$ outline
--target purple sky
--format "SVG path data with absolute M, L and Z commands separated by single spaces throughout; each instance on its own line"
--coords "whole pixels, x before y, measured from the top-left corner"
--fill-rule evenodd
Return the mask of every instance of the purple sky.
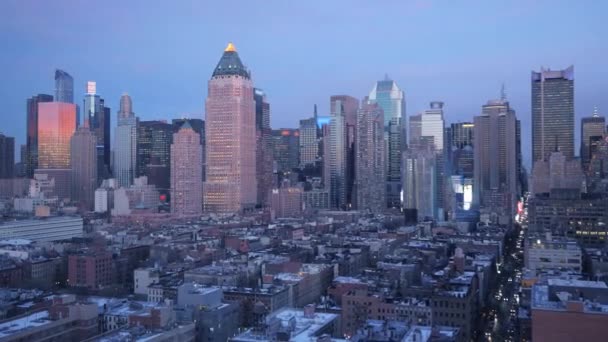
M 345 1 L 176 1 L 177 5 L 167 1 L 62 1 L 4 0 L 0 2 L 0 64 L 3 68 L 0 96 L 2 122 L 0 131 L 16 137 L 18 145 L 25 141 L 25 98 L 38 93 L 53 93 L 53 70 L 61 67 L 75 77 L 75 99 L 81 103 L 87 79 L 97 81 L 97 90 L 112 109 L 114 125 L 120 94 L 125 91 L 132 95 L 135 113 L 142 119 L 169 119 L 182 116 L 203 116 L 207 82 L 228 41 L 234 42 L 244 63 L 252 70 L 255 85 L 267 91 L 271 107 L 272 127 L 296 127 L 298 120 L 309 115 L 315 102 L 323 113 L 327 113 L 330 94 L 346 94 L 361 98 L 368 94 L 376 80 L 388 73 L 406 92 L 408 116 L 425 109 L 431 99 L 445 101 L 446 122 L 472 120 L 487 100 L 498 97 L 501 83 L 505 83 L 508 97 L 523 125 L 525 159 L 529 161 L 530 119 L 530 72 L 543 66 L 559 69 L 574 63 L 577 128 L 581 117 L 589 115 L 596 104 L 601 113 L 608 113 L 608 27 L 606 23 L 607 1 L 510 0 L 444 1 L 420 0 Z

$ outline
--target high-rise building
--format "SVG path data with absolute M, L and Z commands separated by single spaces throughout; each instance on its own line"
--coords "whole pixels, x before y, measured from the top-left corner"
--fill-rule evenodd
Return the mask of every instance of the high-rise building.
M 204 207 L 206 212 L 221 213 L 235 213 L 255 206 L 257 199 L 256 165 L 256 131 L 255 102 L 253 96 L 253 84 L 250 74 L 241 61 L 234 46 L 231 42 L 225 50 L 208 83 L 208 96 L 206 100 L 206 181 L 204 185 Z
M 517 121 L 514 110 L 510 108 L 508 101 L 502 99 L 490 101 L 482 107 L 482 114 L 474 118 L 474 136 L 475 140 L 474 147 L 474 201 L 483 207 L 494 211 L 506 218 L 513 218 L 517 196 L 518 185 L 517 164 Z
M 72 76 L 66 72 L 60 69 L 56 69 L 55 74 L 55 102 L 74 103 L 74 88 L 73 86 L 74 82 Z M 48 100 L 44 102 L 49 102 Z
M 114 178 L 117 179 L 119 185 L 123 187 L 127 187 L 133 184 L 133 181 L 136 176 L 137 162 L 137 128 L 138 120 L 132 110 L 132 102 L 130 96 L 126 93 L 121 96 L 120 103 L 120 108 L 117 114 L 118 125 L 115 132 L 114 163 Z
M 396 82 L 390 79 L 387 74 L 384 80 L 378 81 L 374 86 L 369 95 L 369 101 L 373 103 L 378 103 L 384 112 L 385 138 L 388 147 L 386 151 L 387 155 L 387 203 L 388 207 L 400 207 L 400 193 L 402 189 L 401 182 L 401 157 L 402 152 L 405 148 L 406 142 L 405 126 L 406 118 L 406 105 L 404 92 L 397 86 Z
M 0 179 L 5 178 L 14 178 L 14 169 L 15 163 L 14 152 L 15 148 L 14 143 L 14 137 L 10 137 L 0 133 Z
M 205 173 L 206 165 L 206 156 L 205 145 L 206 147 L 205 138 L 205 121 L 201 119 L 191 118 L 181 118 L 179 119 L 173 119 L 172 124 L 174 128 L 174 132 L 177 132 L 181 127 L 187 121 L 194 130 L 196 132 L 200 135 L 201 140 L 202 152 L 202 160 L 203 170 L 202 177 L 203 183 L 206 179 Z
M 173 137 L 173 133 L 177 132 L 184 122 L 180 120 L 181 126 L 176 123 L 171 124 L 163 121 L 139 121 L 137 126 L 136 151 L 136 173 L 138 177 L 143 176 L 148 177 L 148 183 L 155 185 L 158 190 L 162 193 L 167 194 L 170 187 L 170 148 Z M 190 126 L 194 127 L 194 123 Z
M 355 152 L 355 170 L 356 208 L 359 210 L 369 210 L 373 212 L 382 212 L 386 207 L 386 194 L 385 177 L 386 167 L 385 158 L 384 125 L 384 115 L 382 110 L 378 104 L 371 104 L 364 100 L 361 107 L 357 112 Z
M 354 159 L 355 131 L 357 116 L 357 111 L 359 107 L 359 102 L 356 98 L 345 95 L 339 95 L 330 97 L 330 110 L 331 120 L 329 126 L 329 139 L 323 143 L 328 144 L 329 155 L 325 156 L 327 159 L 323 166 L 329 171 L 324 172 L 328 175 L 329 184 L 326 184 L 330 192 L 330 205 L 336 209 L 348 209 L 352 207 L 353 203 L 352 192 L 355 178 Z
M 575 189 L 582 191 L 585 178 L 581 168 L 580 163 L 576 160 L 567 159 L 561 151 L 556 151 L 550 154 L 549 160 L 541 160 L 534 162 L 531 178 L 531 187 L 530 191 L 532 195 L 543 194 L 549 193 L 554 189 Z
M 403 154 L 402 163 L 403 182 L 402 197 L 403 201 L 402 206 L 405 209 L 416 209 L 418 217 L 418 219 L 431 218 L 435 217 L 436 213 L 436 206 L 437 202 L 436 197 L 437 193 L 436 188 L 436 155 L 430 144 L 419 148 L 406 150 Z
M 270 106 L 267 100 L 265 92 L 263 90 L 255 88 L 254 93 L 256 120 L 256 165 L 257 191 L 257 203 L 265 207 L 270 203 L 269 198 L 273 185 L 273 159 L 270 120 Z
M 27 106 L 26 140 L 26 154 L 27 158 L 25 162 L 26 174 L 28 178 L 32 178 L 35 170 L 38 166 L 38 104 L 42 102 L 53 102 L 53 96 L 44 94 L 39 94 L 27 99 Z
M 88 121 L 91 130 L 97 138 L 97 152 L 98 182 L 100 183 L 102 179 L 108 178 L 111 173 L 110 162 L 111 164 L 110 123 L 110 109 L 106 107 L 104 101 L 96 92 L 96 82 L 88 81 L 87 88 L 83 103 L 83 107 L 84 121 Z
M 299 128 L 300 136 L 299 144 L 300 164 L 300 169 L 313 168 L 317 168 L 320 156 L 319 151 L 319 129 L 317 125 L 317 109 L 315 104 L 313 117 L 306 119 L 300 120 Z
M 572 65 L 566 69 L 556 71 L 542 68 L 540 72 L 532 72 L 531 77 L 532 99 L 532 161 L 545 160 L 556 150 L 562 151 L 568 159 L 574 158 L 574 69 Z
M 436 156 L 435 168 L 436 184 L 435 189 L 436 193 L 434 197 L 437 203 L 433 206 L 438 210 L 432 217 L 443 219 L 444 201 L 445 154 L 444 143 L 444 130 L 443 107 L 444 103 L 439 101 L 434 101 L 430 103 L 430 109 L 425 110 L 422 114 L 415 115 L 410 117 L 410 134 L 409 149 L 415 150 L 420 149 L 428 150 L 429 149 L 433 150 Z
M 76 106 L 70 103 L 54 102 L 42 102 L 38 104 L 38 169 L 70 169 L 70 140 L 76 129 Z
M 458 220 L 463 216 L 467 217 L 469 213 L 465 213 L 471 209 L 473 194 L 474 162 L 474 124 L 470 122 L 452 123 L 446 135 L 447 139 L 445 148 L 447 161 L 446 166 L 446 172 L 448 184 L 444 189 L 449 196 L 445 196 L 446 200 L 445 205 L 446 209 L 450 211 L 451 218 Z
M 276 163 L 276 171 L 281 174 L 287 174 L 299 167 L 299 132 L 297 129 L 285 128 L 271 130 L 271 136 L 272 142 L 273 158 Z
M 599 115 L 596 108 L 593 115 L 589 117 L 582 118 L 581 125 L 581 138 L 580 151 L 581 163 L 584 171 L 587 172 L 589 164 L 597 150 L 599 144 L 606 134 L 606 124 L 605 117 Z
M 71 138 L 70 144 L 71 146 L 70 162 L 71 166 L 71 197 L 73 201 L 78 203 L 79 207 L 84 210 L 90 211 L 94 209 L 95 189 L 97 188 L 96 139 L 94 135 L 90 130 L 88 126 L 88 122 L 85 122 L 84 126 L 79 127 Z
M 171 146 L 171 209 L 174 214 L 183 215 L 194 215 L 201 214 L 203 209 L 202 198 L 202 148 L 199 134 L 186 122 L 178 132 L 173 135 L 173 142 Z

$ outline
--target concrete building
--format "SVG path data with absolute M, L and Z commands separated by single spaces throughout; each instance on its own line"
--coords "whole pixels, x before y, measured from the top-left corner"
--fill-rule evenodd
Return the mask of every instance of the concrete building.
M 159 201 L 159 193 L 154 185 L 148 184 L 147 177 L 143 176 L 135 179 L 133 185 L 127 188 L 119 188 L 113 191 L 114 197 L 112 215 L 115 216 L 129 215 L 134 210 L 142 210 L 152 212 L 157 212 Z
M 70 140 L 76 129 L 77 124 L 76 117 L 76 106 L 70 103 L 52 102 L 40 102 L 38 105 L 38 169 L 70 169 Z
M 302 194 L 303 192 L 300 187 L 284 186 L 283 187 L 272 189 L 270 201 L 271 206 L 271 210 L 275 218 L 288 218 L 286 217 L 296 218 L 302 216 L 303 202 Z
M 574 67 L 571 66 L 564 70 L 541 69 L 541 72 L 531 72 L 532 104 L 532 162 L 547 159 L 553 151 L 562 151 L 567 159 L 572 159 L 574 155 L 574 132 L 575 128 L 574 117 Z
M 134 280 L 134 294 L 148 296 L 149 290 L 149 286 L 155 283 L 158 283 L 160 278 L 160 273 L 158 269 L 152 268 L 138 268 L 140 269 L 135 269 L 133 274 Z
M 173 143 L 171 146 L 171 210 L 173 214 L 180 215 L 200 215 L 203 209 L 202 196 L 202 148 L 199 134 L 194 131 L 190 125 L 186 122 L 178 132 L 173 135 Z
M 581 165 L 578 160 L 567 159 L 563 152 L 557 151 L 551 153 L 547 159 L 540 160 L 535 162 L 532 170 L 531 177 L 530 191 L 532 195 L 544 193 L 550 193 L 552 189 L 574 189 L 582 191 L 585 183 L 585 176 L 582 170 Z
M 407 141 L 405 127 L 407 121 L 406 112 L 406 105 L 404 92 L 397 86 L 396 82 L 392 80 L 386 75 L 385 79 L 377 82 L 371 91 L 368 98 L 371 103 L 377 103 L 382 108 L 384 115 L 384 125 L 387 157 L 385 159 L 387 162 L 387 204 L 389 208 L 398 208 L 401 204 L 401 192 L 402 188 L 401 179 L 401 157 Z
M 206 212 L 215 213 L 235 213 L 255 206 L 257 198 L 256 165 L 256 155 L 255 102 L 253 98 L 253 84 L 249 72 L 242 63 L 234 46 L 231 42 L 225 50 L 208 83 L 209 92 L 206 102 L 206 181 L 204 185 L 204 208 Z
M 72 187 L 71 169 L 37 169 L 34 173 L 34 178 L 36 185 L 40 187 L 40 192 L 44 193 L 44 198 L 56 198 L 60 201 L 67 202 L 71 201 Z
M 241 310 L 240 325 L 246 327 L 252 327 L 263 321 L 263 318 L 271 313 L 288 306 L 289 304 L 289 291 L 287 287 L 270 285 L 256 289 L 235 287 L 227 288 L 223 288 L 224 297 L 226 301 L 235 302 L 239 303 Z
M 300 136 L 299 142 L 300 168 L 304 169 L 307 167 L 316 167 L 319 162 L 320 155 L 319 147 L 320 143 L 319 138 L 319 130 L 317 122 L 316 104 L 315 106 L 315 112 L 313 117 L 306 119 L 300 120 L 299 128 Z
M 582 118 L 581 123 L 581 133 L 580 137 L 581 141 L 580 146 L 580 154 L 582 167 L 585 172 L 589 171 L 589 164 L 597 152 L 598 146 L 604 138 L 606 134 L 606 124 L 605 117 L 599 115 L 596 108 L 592 116 Z
M 72 201 L 76 202 L 82 210 L 89 211 L 94 210 L 95 194 L 95 190 L 97 186 L 96 147 L 96 141 L 95 137 L 86 124 L 79 128 L 74 134 L 71 139 L 71 197 Z
M 330 209 L 329 191 L 322 189 L 314 189 L 310 191 L 304 191 L 302 195 L 305 208 L 310 209 L 315 209 L 326 210 Z
M 524 253 L 524 264 L 526 268 L 536 272 L 537 271 L 555 270 L 572 271 L 575 273 L 582 273 L 582 251 L 575 240 L 560 238 L 553 238 L 549 232 L 545 238 L 538 238 L 530 237 L 526 243 Z
M 364 99 L 362 106 L 357 113 L 355 151 L 355 188 L 356 208 L 359 210 L 369 210 L 375 213 L 383 212 L 386 207 L 386 158 L 384 136 L 384 115 L 381 107 L 377 104 L 370 104 Z
M 514 110 L 510 108 L 509 104 L 505 99 L 489 101 L 482 109 L 482 115 L 474 117 L 474 135 L 475 139 L 474 150 L 474 202 L 496 213 L 507 221 L 511 220 L 515 213 L 516 201 L 518 197 L 517 148 L 517 121 Z
M 132 110 L 132 101 L 129 95 L 125 93 L 121 96 L 120 103 L 120 108 L 117 114 L 117 119 L 118 125 L 115 132 L 114 157 L 113 171 L 119 185 L 123 187 L 127 187 L 133 184 L 133 180 L 136 176 L 137 160 L 137 130 L 138 120 Z
M 103 181 L 100 187 L 95 190 L 95 209 L 94 209 L 96 213 L 104 213 L 108 212 L 112 210 L 114 206 L 114 191 L 117 187 L 116 180 L 114 179 L 108 179 Z
M 114 279 L 114 271 L 112 254 L 105 251 L 91 251 L 78 254 L 68 255 L 68 285 L 72 287 L 82 287 L 90 289 L 100 289 L 113 283 Z
M 83 220 L 79 217 L 62 216 L 31 220 L 24 220 L 0 223 L 0 240 L 11 239 L 23 239 L 40 242 L 55 241 L 64 240 L 83 236 Z

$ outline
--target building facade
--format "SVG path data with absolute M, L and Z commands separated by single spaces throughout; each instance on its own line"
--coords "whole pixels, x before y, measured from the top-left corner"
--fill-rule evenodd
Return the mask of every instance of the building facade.
M 266 95 L 264 91 L 256 88 L 254 92 L 256 123 L 256 167 L 257 189 L 257 205 L 266 206 L 269 204 L 269 198 L 273 183 L 273 158 L 271 134 L 270 121 L 270 105 L 267 100 Z
M 73 77 L 65 71 L 58 69 L 56 69 L 54 78 L 55 82 L 55 102 L 74 103 Z
M 43 169 L 70 169 L 70 140 L 76 129 L 76 106 L 70 103 L 52 102 L 39 103 L 38 112 L 38 168 Z
M 71 139 L 71 195 L 72 201 L 77 202 L 80 208 L 87 211 L 93 210 L 94 206 L 95 189 L 97 188 L 96 146 L 96 139 L 86 124 L 77 129 Z
M 105 106 L 105 101 L 96 92 L 96 82 L 88 81 L 86 92 L 83 102 L 83 111 L 84 121 L 89 121 L 89 127 L 96 137 L 97 141 L 97 155 L 98 181 L 108 178 L 111 173 L 111 155 L 110 132 L 111 128 L 110 109 Z
M 597 153 L 599 145 L 606 134 L 606 124 L 605 117 L 601 116 L 600 117 L 596 110 L 593 115 L 594 116 L 582 118 L 581 125 L 581 134 L 580 151 L 581 163 L 584 171 L 587 172 L 589 168 L 589 163 Z
M 38 166 L 38 104 L 42 102 L 53 102 L 53 96 L 45 94 L 39 94 L 27 99 L 26 108 L 27 112 L 26 123 L 26 160 L 21 162 L 25 162 L 26 176 L 29 178 L 33 177 L 34 171 Z
M 253 96 L 253 84 L 249 72 L 242 63 L 234 46 L 229 44 L 214 71 L 208 85 L 208 96 L 206 102 L 206 180 L 204 186 L 204 208 L 206 212 L 221 213 L 233 213 L 254 207 L 257 200 L 256 163 L 256 155 L 255 102 Z
M 385 174 L 386 172 L 384 132 L 384 114 L 381 107 L 377 104 L 370 104 L 366 100 L 358 111 L 356 126 L 357 131 L 355 153 L 355 161 L 356 167 L 355 171 L 356 207 L 359 210 L 370 210 L 373 212 L 382 212 L 386 207 L 386 197 Z
M 15 163 L 14 153 L 15 149 L 14 137 L 10 137 L 0 133 L 0 178 L 13 178 L 15 173 L 14 171 Z
M 569 159 L 574 158 L 574 69 L 572 65 L 566 69 L 556 71 L 542 68 L 540 72 L 532 72 L 531 77 L 532 99 L 532 161 L 547 159 L 552 151 L 560 150 Z
M 121 96 L 120 103 L 120 108 L 117 115 L 117 119 L 118 125 L 115 132 L 114 163 L 114 177 L 118 182 L 120 186 L 127 187 L 133 184 L 133 180 L 136 176 L 137 160 L 137 128 L 138 120 L 132 111 L 132 101 L 129 95 L 125 93 Z
M 171 146 L 171 207 L 172 213 L 179 215 L 197 215 L 202 213 L 203 206 L 202 201 L 202 148 L 199 134 L 194 131 L 190 125 L 186 122 L 178 132 L 173 135 L 173 143 Z

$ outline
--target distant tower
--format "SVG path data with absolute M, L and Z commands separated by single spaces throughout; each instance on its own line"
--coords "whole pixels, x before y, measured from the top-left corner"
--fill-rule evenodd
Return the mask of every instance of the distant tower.
M 171 209 L 174 214 L 183 215 L 200 215 L 203 209 L 202 200 L 202 147 L 200 143 L 200 136 L 194 130 L 187 121 L 180 130 L 173 135 L 173 143 L 171 146 Z
M 110 109 L 105 106 L 105 102 L 96 92 L 96 81 L 87 81 L 86 93 L 83 102 L 83 111 L 84 121 L 89 121 L 89 127 L 96 137 L 97 141 L 97 151 L 98 183 L 101 183 L 101 180 L 109 177 L 111 173 L 110 166 L 111 157 L 110 128 Z
M 76 129 L 76 106 L 70 103 L 52 102 L 47 102 L 38 104 L 38 169 L 70 169 L 70 140 Z
M 27 106 L 26 131 L 26 158 L 25 162 L 26 175 L 28 178 L 32 178 L 34 174 L 34 170 L 38 168 L 38 104 L 40 103 L 53 101 L 53 96 L 45 94 L 39 94 L 27 99 Z
M 72 76 L 63 70 L 57 69 L 55 72 L 55 102 L 74 103 L 74 88 L 73 86 L 74 82 Z
M 121 96 L 120 103 L 120 108 L 117 114 L 118 125 L 115 132 L 114 168 L 114 178 L 116 178 L 120 186 L 127 187 L 133 184 L 133 181 L 136 176 L 137 160 L 137 127 L 138 121 L 132 110 L 132 102 L 130 96 L 126 93 Z
M 357 124 L 356 122 L 357 135 L 355 151 L 355 172 L 356 206 L 358 210 L 369 210 L 376 213 L 382 212 L 386 207 L 386 193 L 385 178 L 386 171 L 385 154 L 384 131 L 384 117 L 382 109 L 378 104 L 369 104 L 365 99 L 357 113 Z
M 267 100 L 266 95 L 264 91 L 256 88 L 254 92 L 256 123 L 256 165 L 257 191 L 257 203 L 263 206 L 268 206 L 270 202 L 269 198 L 273 183 L 273 158 L 271 134 L 270 121 L 270 105 Z
M 70 142 L 71 148 L 71 186 L 72 200 L 78 203 L 80 208 L 87 211 L 93 210 L 94 204 L 95 189 L 97 188 L 96 143 L 96 139 L 94 135 L 90 130 L 86 120 L 84 126 L 79 127 L 72 137 Z
M 404 92 L 397 86 L 396 82 L 390 79 L 387 74 L 384 80 L 378 81 L 374 86 L 369 95 L 369 101 L 372 103 L 378 103 L 383 110 L 384 114 L 385 138 L 387 142 L 387 156 L 386 160 L 387 164 L 387 203 L 388 207 L 400 207 L 401 177 L 401 156 L 402 152 L 405 148 L 406 142 L 405 125 L 406 121 L 406 105 Z
M 574 68 L 571 66 L 564 70 L 555 71 L 542 68 L 540 72 L 532 72 L 531 78 L 532 98 L 532 161 L 545 160 L 557 149 L 563 153 L 567 159 L 572 159 L 574 155 L 574 132 L 575 128 L 574 117 Z
M 234 46 L 231 42 L 225 50 L 208 83 L 208 96 L 206 100 L 206 181 L 204 185 L 204 204 L 206 212 L 217 213 L 235 213 L 255 206 L 257 199 L 256 166 L 256 122 L 253 84 L 249 72 L 242 63 Z
M 590 161 L 596 153 L 599 145 L 606 134 L 606 124 L 605 117 L 599 115 L 596 107 L 592 115 L 593 116 L 582 118 L 581 123 L 581 137 L 580 152 L 581 162 L 584 172 L 588 171 Z
M 14 169 L 15 163 L 14 152 L 15 146 L 14 137 L 7 136 L 0 133 L 0 178 L 10 178 L 14 177 Z

